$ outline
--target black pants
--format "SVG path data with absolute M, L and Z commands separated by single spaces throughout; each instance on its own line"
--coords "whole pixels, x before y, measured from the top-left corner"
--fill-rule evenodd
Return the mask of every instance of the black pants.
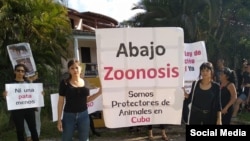
M 189 121 L 190 126 L 191 125 L 215 125 L 216 123 L 216 116 L 214 117 L 212 117 L 211 112 L 206 113 L 202 112 L 201 111 L 196 109 L 197 108 L 193 108 L 196 106 L 192 106 L 191 113 Z
M 230 125 L 231 120 L 233 112 L 233 106 L 231 106 L 228 110 L 229 111 L 225 114 L 222 114 L 222 125 Z
M 93 119 L 91 115 L 92 114 L 89 114 L 90 124 L 90 128 L 93 134 L 95 134 L 96 133 Z
M 159 125 L 161 130 L 165 129 L 165 125 L 163 124 L 161 124 Z M 148 125 L 148 130 L 152 130 L 152 125 Z
M 38 134 L 36 129 L 35 114 L 35 110 L 32 108 L 28 108 L 30 109 L 25 109 L 13 110 L 11 114 L 16 128 L 16 132 L 18 141 L 25 141 L 24 130 L 24 120 L 26 120 L 28 126 L 31 133 L 31 137 L 33 141 L 39 141 Z

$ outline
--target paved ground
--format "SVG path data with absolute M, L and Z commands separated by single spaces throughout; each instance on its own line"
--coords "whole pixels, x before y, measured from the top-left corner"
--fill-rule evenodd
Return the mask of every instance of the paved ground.
M 148 140 L 147 127 L 141 127 L 141 131 L 139 132 L 129 132 L 128 133 L 128 129 L 125 129 L 127 132 L 124 132 L 123 136 L 119 136 L 110 138 L 106 138 L 96 137 L 92 138 L 93 141 L 129 141 L 146 141 Z M 185 141 L 185 126 L 178 125 L 170 125 L 166 127 L 166 131 L 168 136 L 170 140 L 171 141 Z M 154 140 L 157 141 L 163 140 L 161 138 L 161 131 L 156 125 L 153 129 L 154 136 Z M 111 130 L 107 132 L 112 132 L 118 129 L 110 129 L 108 130 Z M 123 129 L 119 129 L 120 130 L 125 130 Z
M 129 132 L 128 128 L 111 129 L 107 128 L 98 128 L 97 131 L 102 135 L 99 137 L 91 135 L 90 137 L 90 141 L 148 141 L 147 131 L 147 127 L 145 126 L 146 127 L 141 127 L 139 132 L 133 131 L 135 132 Z M 169 141 L 185 141 L 185 126 L 183 125 L 170 125 L 166 126 L 166 131 L 169 138 Z M 161 136 L 161 130 L 157 127 L 159 126 L 153 126 L 154 140 L 155 141 L 162 141 Z M 60 139 L 58 138 L 56 139 L 44 139 L 40 141 L 60 141 Z M 73 140 L 76 141 L 78 140 Z

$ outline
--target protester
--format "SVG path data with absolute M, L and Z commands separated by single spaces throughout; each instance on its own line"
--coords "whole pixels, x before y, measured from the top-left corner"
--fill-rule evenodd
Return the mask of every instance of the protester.
M 220 72 L 223 71 L 224 67 L 225 69 L 225 63 L 224 59 L 221 59 L 221 58 L 217 60 L 217 66 L 215 70 L 215 72 L 214 81 L 219 83 L 220 81 Z
M 89 131 L 90 123 L 87 105 L 88 102 L 92 101 L 96 98 L 101 95 L 102 91 L 101 87 L 100 89 L 97 93 L 90 96 L 90 94 L 89 89 L 85 86 L 85 82 L 83 78 L 81 78 L 82 69 L 81 64 L 78 60 L 73 59 L 68 62 L 69 79 L 65 79 L 60 82 L 59 90 L 58 111 L 58 120 L 57 127 L 60 132 L 62 132 L 62 141 L 71 141 L 74 133 L 74 130 L 77 129 L 78 131 L 79 139 L 80 141 L 84 141 L 88 140 L 89 136 Z
M 242 88 L 242 92 L 238 97 L 234 105 L 234 109 L 233 113 L 232 118 L 233 121 L 237 120 L 236 118 L 241 104 L 248 104 L 248 101 L 247 101 L 249 93 L 250 83 L 250 65 L 248 62 L 247 67 L 247 68 L 245 72 L 243 72 L 242 82 L 241 87 Z
M 221 113 L 221 109 L 220 88 L 219 84 L 214 82 L 213 80 L 214 76 L 213 78 L 214 71 L 212 63 L 208 62 L 205 62 L 201 64 L 200 69 L 199 80 L 192 83 L 192 86 L 190 94 L 187 94 L 184 88 L 183 87 L 184 92 L 184 96 L 188 99 L 189 107 L 188 124 L 192 125 L 213 124 L 221 125 L 222 124 Z
M 37 129 L 38 137 L 40 136 L 41 128 L 41 120 L 40 115 L 41 111 L 41 107 L 37 107 L 35 111 L 36 128 Z M 25 120 L 24 125 L 26 137 L 26 141 L 32 141 L 31 134 L 26 121 Z M 40 83 L 39 79 L 38 78 L 38 72 L 36 72 L 34 76 L 28 77 L 29 82 L 32 83 Z
M 243 78 L 243 74 L 247 69 L 248 60 L 244 58 L 243 60 L 242 58 L 242 65 L 240 69 L 237 69 L 236 73 L 237 77 L 237 86 L 238 84 L 237 89 L 238 94 L 239 96 L 242 92 L 242 86 Z
M 23 109 L 11 110 L 11 114 L 16 128 L 17 140 L 20 141 L 25 141 L 24 130 L 24 120 L 26 120 L 29 129 L 31 133 L 31 135 L 32 141 L 39 141 L 39 139 L 38 134 L 36 129 L 35 114 L 35 108 L 25 108 L 27 109 Z M 25 74 L 27 71 L 27 69 L 25 65 L 23 64 L 17 64 L 14 68 L 15 79 L 14 79 L 12 83 L 28 83 L 28 82 L 25 78 Z M 6 97 L 7 95 L 7 91 L 4 91 L 3 96 Z
M 236 85 L 235 87 L 236 79 L 236 75 L 234 71 L 229 69 L 230 68 L 224 68 L 220 73 L 220 80 L 221 94 L 222 112 L 221 110 L 222 116 L 222 124 L 225 125 L 229 125 L 231 121 L 233 110 L 233 106 L 237 98 Z
M 167 141 L 169 140 L 167 134 L 166 136 L 166 132 L 164 124 L 160 124 L 161 133 L 162 137 L 162 140 Z M 153 131 L 153 126 L 152 125 L 148 125 L 148 136 L 150 141 L 153 141 L 154 140 Z

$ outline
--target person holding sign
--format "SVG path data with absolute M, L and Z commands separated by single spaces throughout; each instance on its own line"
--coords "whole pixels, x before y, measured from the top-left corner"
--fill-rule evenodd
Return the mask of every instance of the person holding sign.
M 222 72 L 225 67 L 225 63 L 224 59 L 221 58 L 217 60 L 217 69 L 216 67 L 215 72 L 214 81 L 217 81 L 215 82 L 220 83 L 220 76 L 221 70 Z
M 32 141 L 39 141 L 39 139 L 38 134 L 36 129 L 35 112 L 35 108 L 25 108 L 27 109 L 23 109 L 11 110 L 11 115 L 14 122 L 16 128 L 17 140 L 20 141 L 25 141 L 24 130 L 24 121 L 25 119 L 27 123 L 31 134 Z M 14 68 L 15 79 L 14 79 L 12 83 L 28 83 L 25 78 L 25 74 L 27 71 L 27 69 L 25 65 L 23 64 L 17 64 Z M 6 99 L 7 93 L 7 91 L 4 91 L 3 95 Z
M 58 120 L 57 127 L 60 132 L 62 132 L 62 141 L 71 141 L 74 133 L 74 130 L 77 129 L 78 130 L 79 138 L 80 141 L 87 141 L 89 137 L 89 131 L 90 123 L 87 104 L 88 102 L 92 101 L 101 95 L 102 91 L 101 87 L 97 93 L 90 96 L 90 92 L 88 88 L 87 89 L 86 84 L 83 78 L 81 78 L 82 69 L 81 64 L 78 60 L 73 60 L 68 61 L 68 65 L 69 77 L 70 78 L 64 79 L 60 82 L 59 90 L 58 109 Z
M 199 80 L 192 83 L 192 86 L 190 94 L 189 93 L 188 95 L 183 87 L 185 99 L 186 97 L 187 99 L 189 104 L 189 108 L 188 123 L 190 125 L 203 125 L 201 124 L 210 125 L 220 125 L 222 124 L 221 113 L 222 108 L 221 107 L 221 97 L 220 88 L 219 84 L 213 81 L 214 70 L 213 67 L 212 63 L 208 62 L 205 62 L 201 64 L 200 69 Z

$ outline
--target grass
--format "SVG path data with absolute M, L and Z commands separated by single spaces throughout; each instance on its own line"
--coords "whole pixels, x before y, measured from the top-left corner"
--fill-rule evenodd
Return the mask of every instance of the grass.
M 52 122 L 52 120 L 48 117 L 43 117 L 41 121 L 42 122 L 41 127 L 41 134 L 40 138 L 41 140 L 43 139 L 56 140 L 60 139 L 61 135 L 61 132 L 58 131 L 57 126 L 57 122 Z M 130 134 L 128 134 L 128 130 L 129 129 L 125 128 L 114 129 L 100 128 L 95 129 L 100 132 L 101 132 L 101 137 L 103 138 L 107 138 L 114 137 L 114 138 L 126 136 L 134 136 Z M 16 133 L 14 127 L 12 127 L 7 130 L 1 133 L 0 136 L 0 141 L 16 141 Z M 96 138 L 98 138 L 94 136 L 90 136 L 90 140 Z M 77 132 L 75 135 L 76 139 L 77 137 Z M 144 134 L 146 133 L 142 133 L 140 134 Z
M 41 125 L 41 137 L 39 138 L 43 139 L 52 138 L 56 138 L 60 137 L 60 133 L 57 129 L 56 127 L 57 123 L 58 122 L 52 122 L 49 118 L 45 117 L 42 117 L 44 118 L 40 121 L 42 122 Z M 4 140 L 9 141 L 16 141 L 16 134 L 15 129 L 12 125 L 11 127 L 8 127 L 4 132 L 3 130 L 1 134 L 0 135 L 0 141 L 6 141 Z
M 61 132 L 58 131 L 57 126 L 57 122 L 53 122 L 48 120 L 49 119 L 43 119 L 42 124 L 41 135 L 40 139 L 60 139 L 61 135 Z M 102 128 L 97 128 L 96 131 L 100 132 L 102 138 L 106 138 L 115 137 L 113 138 L 125 136 L 129 136 L 131 135 L 126 133 L 128 133 L 128 128 L 127 128 L 109 129 L 104 127 Z M 90 140 L 98 137 L 95 136 L 90 136 Z M 77 133 L 76 131 L 75 136 L 77 139 Z M 91 131 L 90 130 L 90 135 L 92 135 Z
M 244 111 L 242 111 L 242 112 L 238 114 L 238 118 L 243 121 L 250 123 L 250 112 Z
M 41 137 L 39 138 L 43 139 L 56 138 L 57 138 L 61 136 L 61 133 L 58 131 L 57 126 L 57 122 L 52 122 L 52 120 L 47 117 L 46 117 L 44 118 L 43 118 L 41 122 L 42 122 L 41 127 Z

